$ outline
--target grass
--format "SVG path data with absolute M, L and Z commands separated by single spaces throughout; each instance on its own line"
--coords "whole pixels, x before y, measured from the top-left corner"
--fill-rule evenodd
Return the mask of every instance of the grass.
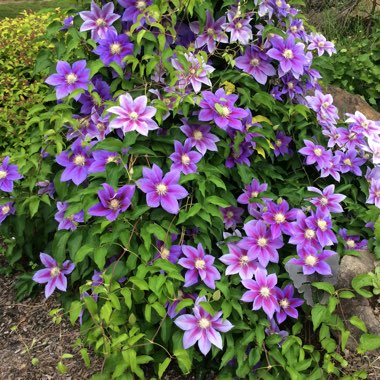
M 7 18 L 5 17 L 13 18 L 17 16 L 21 11 L 26 10 L 38 11 L 43 9 L 56 8 L 68 8 L 72 7 L 74 8 L 82 2 L 79 0 L 0 0 L 0 19 Z

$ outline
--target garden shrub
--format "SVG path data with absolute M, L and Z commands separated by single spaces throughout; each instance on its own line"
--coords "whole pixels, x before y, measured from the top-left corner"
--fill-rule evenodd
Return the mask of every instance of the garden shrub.
M 5 256 L 13 265 L 43 265 L 33 276 L 34 283 L 44 283 L 47 298 L 56 289 L 66 291 L 61 298 L 72 323 L 80 320 L 83 342 L 105 357 L 104 373 L 95 378 L 144 379 L 147 363 L 161 377 L 170 363 L 176 363 L 184 373 L 216 371 L 221 379 L 244 378 L 320 379 L 343 374 L 348 362 L 342 357 L 349 335 L 342 320 L 334 313 L 341 299 L 356 296 L 348 289 L 335 289 L 339 257 L 364 247 L 378 252 L 373 230 L 379 228 L 380 185 L 377 166 L 379 124 L 358 113 L 340 121 L 331 96 L 320 93 L 319 74 L 312 66 L 314 56 L 334 53 L 334 45 L 319 34 L 308 34 L 295 2 L 275 1 L 236 2 L 226 1 L 121 1 L 94 3 L 62 26 L 57 20 L 48 26 L 45 39 L 55 47 L 40 50 L 35 69 L 54 89 L 31 113 L 28 125 L 44 133 L 40 151 L 15 153 L 0 166 L 1 218 L 0 232 L 6 249 Z M 20 296 L 33 290 L 31 276 L 25 275 L 19 285 Z M 370 335 L 371 347 L 363 338 L 362 349 L 371 349 L 374 337 Z M 340 332 L 340 342 L 333 339 L 332 331 Z

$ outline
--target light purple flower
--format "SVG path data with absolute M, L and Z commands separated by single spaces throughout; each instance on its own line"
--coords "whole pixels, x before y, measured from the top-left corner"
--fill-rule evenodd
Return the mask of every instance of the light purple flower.
M 69 230 L 73 231 L 77 229 L 78 223 L 84 222 L 84 212 L 83 210 L 77 213 L 73 214 L 69 216 L 65 216 L 65 214 L 69 206 L 68 202 L 61 202 L 57 201 L 57 206 L 58 212 L 54 215 L 55 220 L 59 223 L 58 228 L 58 230 Z
M 66 291 L 67 287 L 67 278 L 64 276 L 70 274 L 74 270 L 75 266 L 71 261 L 67 260 L 63 263 L 61 267 L 58 264 L 52 257 L 44 253 L 40 253 L 40 259 L 42 263 L 47 268 L 39 270 L 35 273 L 32 279 L 38 283 L 46 283 L 45 292 L 45 297 L 47 298 L 53 293 L 56 288 L 62 291 Z
M 245 302 L 253 302 L 252 310 L 257 310 L 262 309 L 267 315 L 269 319 L 272 319 L 274 312 L 280 311 L 280 309 L 276 295 L 276 290 L 277 278 L 276 274 L 271 274 L 267 276 L 267 271 L 259 269 L 255 271 L 255 280 L 250 279 L 246 279 L 241 281 L 244 287 L 250 290 L 246 292 L 242 296 L 241 300 Z
M 238 100 L 238 95 L 232 94 L 227 95 L 224 90 L 225 89 L 219 88 L 214 95 L 211 91 L 203 91 L 202 96 L 203 98 L 200 103 L 201 110 L 198 116 L 200 121 L 209 121 L 214 120 L 215 124 L 222 129 L 233 128 L 233 129 L 242 130 L 243 126 L 240 119 L 245 118 L 248 114 L 246 110 L 234 106 L 234 103 Z
M 242 194 L 237 198 L 237 202 L 243 204 L 247 204 L 249 213 L 252 215 L 252 212 L 255 212 L 256 207 L 257 203 L 250 202 L 251 198 L 252 199 L 258 198 L 260 193 L 266 191 L 268 186 L 266 183 L 262 184 L 261 185 L 257 179 L 253 179 L 251 183 L 245 187 L 243 194 Z
M 319 56 L 323 55 L 326 51 L 330 57 L 333 53 L 337 53 L 334 44 L 331 42 L 326 40 L 326 39 L 323 35 L 316 33 L 311 33 L 309 37 L 309 38 L 311 42 L 308 46 L 308 50 L 313 50 L 317 49 L 318 55 Z
M 297 221 L 292 223 L 292 234 L 289 240 L 289 244 L 294 244 L 301 247 L 307 247 L 311 246 L 315 248 L 320 248 L 320 245 L 317 239 L 316 230 L 309 227 L 306 222 L 307 218 L 305 214 L 300 210 L 297 215 Z
M 200 29 L 199 22 L 197 21 L 190 23 L 190 28 L 193 33 L 199 34 L 195 42 L 195 47 L 200 48 L 207 44 L 208 53 L 213 53 L 216 48 L 216 42 L 221 43 L 228 43 L 228 39 L 225 33 L 222 28 L 222 25 L 225 24 L 226 20 L 225 16 L 220 17 L 216 22 L 208 10 L 206 12 L 206 22 L 204 27 L 204 31 L 200 34 Z
M 101 202 L 89 208 L 88 213 L 93 216 L 103 216 L 112 221 L 116 220 L 119 214 L 127 210 L 131 204 L 131 200 L 134 194 L 135 190 L 135 185 L 126 185 L 122 187 L 115 192 L 113 188 L 106 183 L 102 183 L 103 189 L 98 192 L 98 196 Z
M 198 283 L 198 275 L 204 283 L 211 289 L 215 289 L 215 281 L 221 278 L 220 274 L 218 271 L 213 265 L 215 259 L 213 256 L 205 254 L 203 247 L 200 242 L 196 248 L 188 245 L 182 245 L 182 251 L 186 258 L 181 258 L 177 263 L 187 269 L 185 276 L 185 282 L 184 286 L 187 287 Z
M 223 321 L 221 317 L 222 313 L 221 311 L 217 312 L 213 317 L 200 306 L 198 303 L 206 301 L 205 296 L 197 299 L 196 305 L 193 309 L 194 315 L 188 314 L 179 316 L 174 322 L 178 327 L 185 331 L 183 338 L 183 345 L 184 349 L 188 349 L 198 341 L 198 346 L 203 355 L 207 355 L 211 348 L 212 344 L 221 349 L 223 348 L 221 334 L 217 331 L 224 332 L 228 332 L 234 327 L 229 321 L 225 320 Z
M 272 65 L 268 61 L 270 60 L 268 56 L 257 47 L 253 45 L 251 45 L 246 48 L 244 55 L 236 58 L 236 67 L 251 75 L 255 80 L 261 84 L 265 84 L 269 76 L 274 76 L 276 73 L 276 71 Z
M 299 151 L 302 155 L 306 156 L 306 163 L 307 165 L 311 165 L 315 163 L 317 163 L 320 168 L 324 168 L 328 166 L 329 164 L 329 160 L 331 157 L 331 151 L 329 154 L 322 145 L 317 145 L 313 143 L 314 142 L 308 140 L 304 140 L 305 147 L 299 150 Z
M 284 244 L 281 238 L 273 238 L 270 230 L 267 229 L 266 224 L 262 221 L 252 220 L 244 225 L 244 229 L 247 235 L 238 244 L 240 248 L 247 250 L 247 255 L 252 259 L 258 259 L 259 263 L 265 268 L 269 262 L 278 263 L 279 257 L 277 249 L 281 248 Z
M 92 0 L 91 7 L 91 11 L 83 11 L 79 13 L 80 17 L 85 21 L 81 26 L 80 30 L 81 32 L 91 30 L 91 38 L 96 41 L 105 38 L 106 33 L 110 30 L 117 33 L 116 29 L 112 25 L 116 20 L 120 18 L 120 15 L 113 13 L 114 9 L 114 5 L 113 2 L 109 2 L 101 8 Z
M 195 124 L 190 124 L 186 118 L 181 119 L 184 125 L 180 128 L 183 133 L 188 137 L 187 141 L 190 141 L 192 146 L 195 146 L 198 151 L 203 155 L 205 154 L 207 150 L 213 151 L 217 151 L 216 142 L 220 141 L 218 137 L 211 133 L 210 132 L 211 127 L 210 126 Z
M 229 253 L 222 256 L 218 259 L 228 266 L 225 272 L 226 275 L 238 274 L 243 279 L 252 279 L 254 274 L 257 269 L 262 267 L 258 261 L 251 258 L 247 255 L 247 251 L 239 247 L 237 244 L 230 243 L 226 245 L 228 245 Z
M 189 194 L 185 188 L 178 184 L 180 176 L 180 171 L 171 171 L 164 175 L 161 169 L 154 163 L 152 169 L 144 167 L 143 170 L 143 178 L 138 181 L 138 185 L 141 190 L 146 193 L 146 201 L 148 206 L 153 207 L 159 207 L 160 204 L 164 210 L 172 214 L 177 214 L 179 211 L 179 207 L 178 200 L 185 198 Z
M 375 204 L 376 207 L 380 208 L 380 180 L 373 180 L 371 183 L 369 190 L 369 196 L 366 202 L 366 203 L 371 204 Z
M 337 181 L 339 182 L 340 180 L 340 167 L 341 167 L 340 163 L 341 157 L 337 155 L 330 157 L 329 161 L 328 166 L 324 168 L 320 168 L 321 174 L 320 173 L 321 178 L 324 178 L 330 175 Z
M 147 96 L 140 96 L 135 99 L 133 99 L 129 93 L 119 96 L 120 106 L 115 106 L 108 109 L 107 111 L 117 115 L 119 115 L 110 122 L 110 128 L 116 129 L 121 128 L 124 134 L 128 132 L 135 131 L 147 137 L 149 130 L 154 130 L 159 128 L 156 122 L 151 119 L 156 113 L 156 108 L 147 105 Z
M 18 171 L 18 169 L 17 165 L 9 164 L 10 159 L 7 155 L 3 160 L 0 166 L 0 190 L 4 191 L 5 192 L 12 192 L 13 190 L 13 181 L 23 178 Z
M 238 42 L 242 45 L 247 45 L 252 38 L 253 38 L 252 33 L 252 28 L 250 25 L 251 17 L 247 17 L 243 18 L 238 15 L 236 7 L 232 7 L 227 13 L 227 17 L 228 23 L 222 24 L 222 28 L 227 32 L 231 33 L 230 36 L 230 43 Z
M 90 69 L 86 68 L 86 60 L 80 60 L 73 63 L 71 67 L 69 63 L 62 61 L 58 61 L 56 68 L 57 73 L 51 75 L 44 81 L 48 84 L 56 87 L 56 97 L 58 100 L 65 97 L 74 91 L 78 89 L 82 89 L 87 90 L 89 83 Z M 80 95 L 78 95 L 74 98 L 77 100 L 79 99 Z
M 276 287 L 276 292 L 277 298 L 280 308 L 280 309 L 276 314 L 276 318 L 279 324 L 280 324 L 286 320 L 287 316 L 297 319 L 298 317 L 298 312 L 295 308 L 300 306 L 305 302 L 301 299 L 293 297 L 294 293 L 294 289 L 293 285 L 288 285 L 282 290 Z
M 308 200 L 319 209 L 324 212 L 328 211 L 332 213 L 339 213 L 343 212 L 343 207 L 339 204 L 347 197 L 342 194 L 334 194 L 335 189 L 335 185 L 329 185 L 322 191 L 315 187 L 308 187 L 307 190 L 313 192 L 317 193 L 321 195 L 321 197 L 315 198 Z
M 202 159 L 202 155 L 195 151 L 191 151 L 192 146 L 191 142 L 188 138 L 183 145 L 178 141 L 174 141 L 175 152 L 170 155 L 169 157 L 173 162 L 170 169 L 171 171 L 176 170 L 183 172 L 186 175 L 197 171 L 197 163 Z
M 1 204 L 0 207 L 0 224 L 10 215 L 11 215 L 15 214 L 15 210 L 16 211 L 13 205 L 13 202 L 8 202 L 4 204 Z
M 231 206 L 230 207 L 224 208 L 220 208 L 220 210 L 223 216 L 223 220 L 225 228 L 231 228 L 235 229 L 237 223 L 241 223 L 242 219 L 241 217 L 245 210 L 239 207 Z
M 336 254 L 336 252 L 329 250 L 325 250 L 318 252 L 312 245 L 307 247 L 303 247 L 298 250 L 298 254 L 299 258 L 292 258 L 287 262 L 294 265 L 302 266 L 303 274 L 306 275 L 310 275 L 316 272 L 322 275 L 330 275 L 332 274 L 330 266 L 324 261 L 332 256 Z
M 305 220 L 307 226 L 312 230 L 316 231 L 316 236 L 321 247 L 330 246 L 337 242 L 336 236 L 332 230 L 332 223 L 330 213 L 327 211 L 322 211 L 321 209 L 317 208 L 316 212 L 306 219 Z
M 377 138 L 380 132 L 380 125 L 371 120 L 367 119 L 365 115 L 358 111 L 356 111 L 355 114 L 345 114 L 350 117 L 344 121 L 350 124 L 350 129 L 356 133 L 360 133 L 367 137 Z

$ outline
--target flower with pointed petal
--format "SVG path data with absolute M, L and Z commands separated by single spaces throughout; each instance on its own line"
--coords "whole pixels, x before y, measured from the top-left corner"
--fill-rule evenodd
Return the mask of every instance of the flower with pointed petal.
M 65 214 L 69 206 L 68 202 L 61 202 L 57 201 L 57 206 L 58 212 L 54 215 L 55 220 L 59 223 L 58 228 L 58 230 L 69 230 L 73 231 L 77 229 L 78 223 L 84 222 L 84 212 L 83 210 L 77 213 L 65 217 Z
M 13 181 L 23 178 L 20 174 L 19 174 L 17 165 L 8 164 L 10 159 L 7 155 L 3 160 L 0 166 L 0 190 L 4 191 L 5 192 L 12 192 L 13 190 Z
M 339 213 L 343 212 L 343 207 L 339 204 L 347 197 L 342 194 L 334 194 L 335 185 L 329 185 L 322 191 L 315 187 L 308 187 L 307 190 L 313 192 L 320 194 L 321 196 L 317 198 L 310 198 L 310 202 L 322 211 L 327 211 L 333 213 Z
M 15 214 L 15 209 L 13 206 L 13 202 L 7 202 L 7 203 L 0 205 L 0 224 L 10 215 Z
M 300 306 L 305 302 L 301 299 L 293 297 L 294 293 L 294 289 L 293 285 L 288 284 L 282 291 L 280 288 L 276 288 L 276 292 L 277 298 L 280 308 L 280 310 L 276 312 L 276 317 L 279 324 L 280 324 L 286 320 L 287 316 L 297 319 L 298 317 L 298 312 L 295 308 Z
M 186 175 L 197 171 L 197 163 L 202 159 L 202 155 L 195 151 L 191 151 L 192 146 L 191 142 L 188 138 L 183 145 L 178 141 L 174 141 L 175 152 L 170 155 L 169 157 L 173 162 L 170 169 L 171 171 L 175 170 L 183 172 Z

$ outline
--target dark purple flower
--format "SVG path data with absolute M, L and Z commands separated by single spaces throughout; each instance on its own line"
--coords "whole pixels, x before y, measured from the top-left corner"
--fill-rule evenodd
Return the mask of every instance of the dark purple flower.
M 91 7 L 91 11 L 83 11 L 79 13 L 80 17 L 85 21 L 81 26 L 80 30 L 81 32 L 91 30 L 91 38 L 96 41 L 105 38 L 106 33 L 110 30 L 117 33 L 116 29 L 112 25 L 116 20 L 120 18 L 120 15 L 113 13 L 114 9 L 114 5 L 113 2 L 109 2 L 101 8 L 92 0 Z
M 270 41 L 273 47 L 267 53 L 268 56 L 279 61 L 280 65 L 280 76 L 282 76 L 288 72 L 291 71 L 296 78 L 297 78 L 304 73 L 304 67 L 307 63 L 307 59 L 305 55 L 304 50 L 305 46 L 301 43 L 296 43 L 293 35 L 289 35 L 286 40 L 278 36 L 273 37 Z
M 66 17 L 63 21 L 63 27 L 59 30 L 63 31 L 68 30 L 71 26 L 72 28 L 73 24 L 74 16 L 70 16 Z
M 113 106 L 106 111 L 119 115 L 110 122 L 110 127 L 115 129 L 120 128 L 124 134 L 128 132 L 135 131 L 145 136 L 148 135 L 149 130 L 154 130 L 159 128 L 156 122 L 151 119 L 156 113 L 156 108 L 147 105 L 147 96 L 140 96 L 135 99 L 133 99 L 129 93 L 119 96 L 120 106 Z
M 271 232 L 267 229 L 266 224 L 262 221 L 252 220 L 244 225 L 244 229 L 248 237 L 243 238 L 238 244 L 240 248 L 247 250 L 247 255 L 252 259 L 257 259 L 262 266 L 265 267 L 271 262 L 278 263 L 279 259 L 278 251 L 284 244 L 281 238 L 273 238 Z
M 341 236 L 344 241 L 346 250 L 356 250 L 365 249 L 367 246 L 368 242 L 369 241 L 365 240 L 360 241 L 360 236 L 356 235 L 348 235 L 347 233 L 347 229 L 340 229 L 339 231 L 339 235 Z
M 197 163 L 202 159 L 202 155 L 199 153 L 191 150 L 192 146 L 191 142 L 188 138 L 183 145 L 178 141 L 174 141 L 175 152 L 168 157 L 173 161 L 170 169 L 171 171 L 175 170 L 183 172 L 186 175 L 197 171 Z
M 66 202 L 61 202 L 57 201 L 57 206 L 58 212 L 54 215 L 55 220 L 59 223 L 58 228 L 58 230 L 69 230 L 73 231 L 77 229 L 78 223 L 84 222 L 84 212 L 83 210 L 77 213 L 73 214 L 69 216 L 65 216 L 65 214 L 69 206 L 70 205 Z
M 154 163 L 152 169 L 144 167 L 143 170 L 143 178 L 138 181 L 138 185 L 141 190 L 146 193 L 146 201 L 148 206 L 153 207 L 159 207 L 160 204 L 164 210 L 172 214 L 177 214 L 179 211 L 179 207 L 178 200 L 185 198 L 188 194 L 185 188 L 178 184 L 180 176 L 180 171 L 171 171 L 165 174 L 164 177 L 162 170 Z
M 19 174 L 17 165 L 9 164 L 10 159 L 7 155 L 3 160 L 0 166 L 0 190 L 4 191 L 5 192 L 12 192 L 13 190 L 13 181 L 23 178 L 20 174 Z
M 288 337 L 289 333 L 285 330 L 280 330 L 274 319 L 270 319 L 270 327 L 265 329 L 265 334 L 267 334 L 269 336 L 275 334 L 276 334 L 283 338 L 282 339 L 278 344 L 279 347 L 281 347 L 287 337 Z
M 131 204 L 131 200 L 134 194 L 135 190 L 135 185 L 126 185 L 122 187 L 115 192 L 113 188 L 106 183 L 102 183 L 103 189 L 98 192 L 98 196 L 101 202 L 89 208 L 88 213 L 93 216 L 103 216 L 112 221 L 116 220 L 119 214 L 127 210 Z
M 230 43 L 237 42 L 243 45 L 247 45 L 252 38 L 253 38 L 252 33 L 252 28 L 250 25 L 251 17 L 247 17 L 243 18 L 239 16 L 238 11 L 236 7 L 232 7 L 227 13 L 227 17 L 228 23 L 222 24 L 222 28 L 227 32 L 231 33 L 230 36 Z
M 233 328 L 233 325 L 227 320 L 222 321 L 222 311 L 217 312 L 213 317 L 200 306 L 199 303 L 207 301 L 205 297 L 200 297 L 197 301 L 193 311 L 194 315 L 188 314 L 179 316 L 174 322 L 178 327 L 185 331 L 183 338 L 183 345 L 184 349 L 188 349 L 198 341 L 198 346 L 203 355 L 207 355 L 211 348 L 212 344 L 221 349 L 223 349 L 222 338 L 219 332 L 227 332 Z
M 8 202 L 4 204 L 1 204 L 0 207 L 0 224 L 10 215 L 16 214 L 15 213 L 15 209 L 13 206 L 13 202 Z
M 48 298 L 53 292 L 56 288 L 62 291 L 66 291 L 67 287 L 67 278 L 64 276 L 70 274 L 74 270 L 75 266 L 71 261 L 67 260 L 63 263 L 61 267 L 58 264 L 52 257 L 44 253 L 40 253 L 40 259 L 43 265 L 45 265 L 46 269 L 42 269 L 36 272 L 33 277 L 33 281 L 40 283 L 47 283 L 45 289 L 45 297 Z
M 86 60 L 81 60 L 74 62 L 71 67 L 70 64 L 64 61 L 58 61 L 56 68 L 57 73 L 49 76 L 45 81 L 48 84 L 56 87 L 56 96 L 58 100 L 65 97 L 74 91 L 78 89 L 82 89 L 87 90 L 89 83 L 90 69 L 86 68 Z M 80 95 L 76 95 L 75 100 L 79 99 Z
M 276 157 L 280 155 L 284 156 L 292 151 L 289 149 L 289 144 L 292 140 L 291 137 L 286 136 L 283 132 L 280 131 L 276 133 L 276 139 L 274 145 L 274 153 Z
M 179 245 L 171 245 L 170 248 L 166 246 L 164 241 L 158 240 L 156 240 L 156 246 L 158 251 L 155 257 L 155 259 L 162 259 L 167 260 L 174 264 L 176 264 L 182 252 L 182 247 Z M 171 238 L 172 242 L 176 240 L 177 236 L 177 234 L 175 234 L 171 236 Z
M 248 74 L 252 75 L 255 79 L 255 80 L 261 84 L 265 84 L 267 80 L 268 76 L 273 76 L 276 74 L 276 70 L 274 68 L 269 62 L 269 57 L 257 47 L 253 45 L 246 47 L 244 55 L 236 58 L 236 66 Z
M 313 187 L 308 187 L 307 190 L 313 192 L 317 193 L 321 195 L 321 197 L 315 198 L 310 199 L 310 202 L 323 212 L 327 211 L 333 213 L 339 213 L 343 212 L 343 207 L 339 204 L 347 197 L 342 194 L 334 194 L 335 185 L 329 185 L 322 191 L 317 188 Z
M 308 140 L 304 140 L 305 147 L 299 150 L 299 151 L 302 155 L 306 156 L 306 163 L 307 165 L 311 165 L 315 163 L 317 163 L 320 168 L 323 168 L 328 167 L 329 163 L 329 159 L 331 158 L 330 152 L 329 154 L 322 145 L 317 145 L 313 143 L 314 142 Z
M 176 298 L 171 302 L 166 302 L 165 306 L 167 309 L 167 315 L 172 319 L 174 319 L 177 315 L 181 315 L 185 313 L 185 309 L 183 309 L 178 312 L 176 310 L 177 305 L 184 299 L 190 299 L 194 300 L 197 298 L 197 294 L 188 294 L 184 293 L 181 291 L 177 292 L 179 293 L 178 297 Z
M 225 24 L 226 20 L 225 16 L 220 17 L 216 22 L 208 10 L 206 12 L 206 22 L 204 27 L 204 31 L 200 34 L 200 29 L 199 22 L 197 21 L 190 23 L 190 27 L 193 33 L 198 34 L 198 37 L 196 38 L 195 45 L 196 48 L 200 48 L 207 44 L 208 53 L 213 53 L 216 48 L 216 42 L 221 43 L 228 43 L 228 39 L 225 33 L 222 28 L 222 25 Z
M 294 265 L 302 266 L 304 276 L 305 275 L 310 275 L 316 272 L 322 275 L 330 275 L 332 274 L 330 266 L 324 261 L 337 253 L 330 250 L 325 250 L 318 252 L 312 245 L 307 247 L 303 247 L 298 250 L 298 254 L 299 258 L 292 258 L 287 262 Z
M 121 6 L 125 8 L 122 18 L 123 21 L 130 21 L 134 23 L 136 23 L 139 15 L 143 14 L 145 10 L 147 7 L 152 5 L 152 0 L 118 0 L 118 2 Z M 145 17 L 140 20 L 141 25 L 145 23 Z
M 297 319 L 298 317 L 298 312 L 295 308 L 300 306 L 305 302 L 301 299 L 293 297 L 294 293 L 294 289 L 293 285 L 288 285 L 282 290 L 276 287 L 276 292 L 277 298 L 280 308 L 280 310 L 276 313 L 276 317 L 279 324 L 280 324 L 286 320 L 287 316 Z
M 104 150 L 101 150 L 97 151 L 92 151 L 93 161 L 89 169 L 89 173 L 104 172 L 106 169 L 106 165 L 113 162 L 114 163 L 119 164 L 120 162 L 120 158 L 118 153 Z
M 176 43 L 185 47 L 189 47 L 189 45 L 193 44 L 196 38 L 194 33 L 191 30 L 189 25 L 185 22 L 180 21 L 176 24 L 175 28 L 176 34 Z
M 43 180 L 45 181 L 40 181 L 36 183 L 36 186 L 40 187 L 39 191 L 38 189 L 38 195 L 48 194 L 48 196 L 52 199 L 54 199 L 55 188 L 54 183 L 47 180 Z
M 226 159 L 225 165 L 227 168 L 231 168 L 235 166 L 236 165 L 241 165 L 246 164 L 244 165 L 250 166 L 250 162 L 249 158 L 253 153 L 252 147 L 252 143 L 250 142 L 244 141 L 239 145 L 238 150 L 235 150 L 234 145 L 235 144 L 230 144 L 231 150 L 230 156 Z
M 228 266 L 225 272 L 226 275 L 238 274 L 243 279 L 252 279 L 254 274 L 257 269 L 262 267 L 258 261 L 251 258 L 247 255 L 247 251 L 239 247 L 237 244 L 230 243 L 228 244 L 229 254 L 226 254 L 219 258 L 219 260 Z
M 228 127 L 239 130 L 243 128 L 241 120 L 238 120 L 246 117 L 248 112 L 243 109 L 235 107 L 234 104 L 238 99 L 238 95 L 232 94 L 227 95 L 224 90 L 225 89 L 219 88 L 214 95 L 211 91 L 203 91 L 202 96 L 203 98 L 200 103 L 201 110 L 198 116 L 200 121 L 209 121 L 213 120 L 219 128 L 226 130 Z
M 210 255 L 206 255 L 203 248 L 200 242 L 196 248 L 186 245 L 182 245 L 182 251 L 186 258 L 179 259 L 178 264 L 187 269 L 185 276 L 185 282 L 184 286 L 187 287 L 198 283 L 198 275 L 204 283 L 211 289 L 215 289 L 215 281 L 221 278 L 220 274 L 216 268 L 213 265 L 215 258 Z
M 272 319 L 274 313 L 280 310 L 276 295 L 276 290 L 277 278 L 276 274 L 271 274 L 267 276 L 266 270 L 257 269 L 255 273 L 255 280 L 250 279 L 246 279 L 241 281 L 244 287 L 250 290 L 246 292 L 242 296 L 241 300 L 245 302 L 253 302 L 252 310 L 257 310 L 262 309 L 267 315 L 269 319 Z
M 87 90 L 84 94 L 81 94 L 78 100 L 82 105 L 80 112 L 86 115 L 91 115 L 91 120 L 93 116 L 98 112 L 102 113 L 103 109 L 95 100 L 93 93 L 95 93 L 99 96 L 102 103 L 107 100 L 111 100 L 112 98 L 110 91 L 110 87 L 107 82 L 103 81 L 101 77 L 97 76 L 92 78 L 91 82 L 94 88 L 90 94 Z M 95 107 L 96 112 L 93 111 Z
M 236 228 L 236 223 L 241 223 L 242 219 L 241 217 L 245 210 L 239 207 L 229 206 L 231 207 L 224 208 L 220 208 L 220 210 L 223 216 L 223 219 L 225 228 Z
M 181 119 L 184 125 L 180 128 L 183 133 L 188 137 L 187 141 L 190 141 L 192 146 L 195 146 L 198 151 L 203 155 L 205 154 L 207 150 L 213 151 L 217 151 L 216 142 L 220 141 L 218 137 L 210 133 L 211 126 L 193 124 L 189 124 L 186 118 Z

